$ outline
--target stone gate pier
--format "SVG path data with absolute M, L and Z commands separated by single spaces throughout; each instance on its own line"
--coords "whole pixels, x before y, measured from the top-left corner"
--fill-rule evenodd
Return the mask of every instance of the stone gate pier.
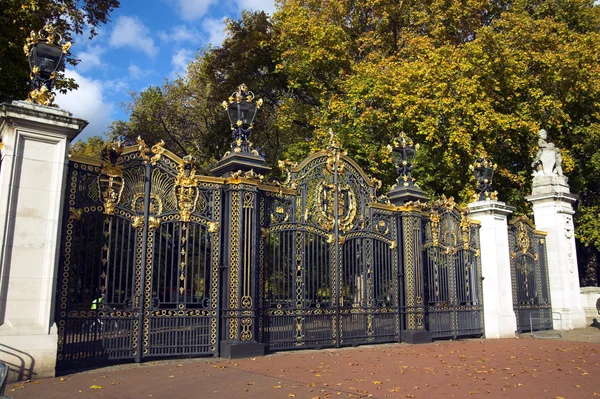
M 561 313 L 563 329 L 583 328 L 587 324 L 581 300 L 573 221 L 573 205 L 577 199 L 577 195 L 571 194 L 567 179 L 562 170 L 562 159 L 559 149 L 552 143 L 547 142 L 547 134 L 545 130 L 539 130 L 539 151 L 532 165 L 534 168 L 532 194 L 526 198 L 532 203 L 536 227 L 548 233 L 547 240 L 547 252 L 551 298 L 553 311 Z
M 64 181 L 69 143 L 87 124 L 85 120 L 74 118 L 69 112 L 55 108 L 21 102 L 0 105 L 0 135 L 2 143 L 0 174 L 0 360 L 8 363 L 12 372 L 11 379 L 23 379 L 54 376 L 57 350 L 57 330 L 54 319 L 56 272 L 61 215 L 65 193 Z

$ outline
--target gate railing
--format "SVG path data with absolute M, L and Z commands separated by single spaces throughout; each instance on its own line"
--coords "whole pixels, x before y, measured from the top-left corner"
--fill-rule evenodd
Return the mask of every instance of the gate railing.
M 122 148 L 118 143 L 106 148 L 102 162 L 74 157 L 69 163 L 67 201 L 65 205 L 56 317 L 58 325 L 58 367 L 84 361 L 137 360 L 153 356 L 214 355 L 218 354 L 220 234 L 221 184 L 217 179 L 196 176 L 192 158 L 178 158 L 158 144 L 150 148 L 141 139 L 137 146 Z
M 423 219 L 423 238 L 422 253 L 424 289 L 422 297 L 423 306 L 427 321 L 427 327 L 433 338 L 441 338 L 478 337 L 484 334 L 482 276 L 480 256 L 479 225 L 468 218 L 467 213 L 459 209 L 452 198 L 443 198 L 432 203 Z
M 73 158 L 69 166 L 69 184 L 61 251 L 61 283 L 58 289 L 59 361 L 61 365 L 82 361 L 140 360 L 153 356 L 239 356 L 274 350 L 403 341 L 407 335 L 446 338 L 483 335 L 483 320 L 478 225 L 471 222 L 450 197 L 425 205 L 418 202 L 392 206 L 385 196 L 377 196 L 378 181 L 367 177 L 363 170 L 341 151 L 334 138 L 327 149 L 311 155 L 299 165 L 292 165 L 285 183 L 267 183 L 254 170 L 231 172 L 222 178 L 196 175 L 193 158 L 179 158 L 158 144 L 150 148 L 142 141 L 131 147 L 108 146 L 102 162 Z
M 549 281 L 546 248 L 546 237 L 547 233 L 538 231 L 530 220 L 524 217 L 520 217 L 510 220 L 508 227 L 508 231 L 510 254 L 511 276 L 513 305 L 517 322 L 517 331 L 522 332 L 530 331 L 530 317 L 533 316 L 538 322 L 534 328 L 536 330 L 548 330 L 553 328 L 553 320 L 549 289 Z
M 335 346 L 394 341 L 400 340 L 400 322 L 399 303 L 400 291 L 395 208 L 375 201 L 375 181 L 367 177 L 354 161 L 343 155 L 333 140 L 328 149 L 311 155 L 299 165 L 291 167 L 284 190 L 265 192 L 260 201 L 261 238 L 260 243 L 260 337 L 270 350 Z

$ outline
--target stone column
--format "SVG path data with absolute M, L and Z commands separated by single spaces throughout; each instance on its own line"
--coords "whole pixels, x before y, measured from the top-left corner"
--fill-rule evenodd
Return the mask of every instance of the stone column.
M 514 337 L 517 329 L 516 319 L 513 307 L 507 218 L 514 211 L 514 207 L 507 206 L 504 202 L 488 200 L 474 202 L 469 204 L 469 218 L 481 222 L 480 235 L 480 244 L 483 284 L 483 298 L 485 325 L 485 338 L 507 338 Z
M 57 348 L 57 330 L 54 320 L 54 303 L 60 232 L 64 195 L 64 188 L 69 142 L 88 124 L 84 120 L 73 118 L 71 114 L 60 109 L 21 102 L 0 105 L 0 133 L 2 144 L 0 177 L 0 360 L 7 362 L 13 372 L 10 376 L 11 380 L 54 376 Z
M 562 329 L 571 329 L 585 327 L 586 323 L 585 313 L 582 306 L 580 290 L 574 232 L 573 217 L 574 211 L 572 205 L 578 197 L 571 194 L 566 177 L 555 175 L 535 175 L 533 181 L 532 195 L 526 198 L 533 206 L 536 229 L 547 232 L 547 251 L 550 292 L 553 312 L 560 312 L 562 317 Z M 555 320 L 554 329 L 559 328 Z

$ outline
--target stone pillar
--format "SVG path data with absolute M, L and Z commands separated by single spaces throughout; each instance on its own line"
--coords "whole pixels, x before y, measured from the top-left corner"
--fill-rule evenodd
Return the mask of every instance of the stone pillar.
M 573 217 L 574 211 L 572 205 L 578 197 L 571 194 L 566 177 L 555 175 L 535 175 L 533 181 L 532 195 L 526 198 L 532 203 L 536 228 L 547 232 L 547 250 L 550 291 L 553 312 L 560 312 L 562 316 L 562 329 L 568 329 L 580 328 L 586 325 L 585 313 L 582 306 L 580 290 L 574 232 Z M 555 328 L 559 328 L 555 319 Z
M 488 200 L 474 202 L 469 204 L 469 218 L 480 222 L 480 244 L 483 284 L 483 298 L 485 325 L 485 338 L 509 338 L 514 337 L 517 326 L 515 314 L 513 308 L 510 262 L 510 255 L 508 235 L 507 217 L 514 211 L 514 207 L 507 206 L 504 202 Z
M 60 109 L 21 102 L 0 105 L 0 132 L 2 143 L 0 174 L 0 301 L 0 360 L 8 363 L 12 372 L 10 380 L 54 376 L 57 350 L 57 330 L 54 320 L 54 303 L 60 232 L 64 195 L 64 188 L 69 142 L 88 124 L 84 120 L 73 118 L 71 114 Z

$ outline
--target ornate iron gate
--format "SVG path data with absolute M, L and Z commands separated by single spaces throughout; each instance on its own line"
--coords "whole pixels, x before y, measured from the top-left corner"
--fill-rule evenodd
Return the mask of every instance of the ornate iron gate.
M 552 311 L 549 290 L 548 269 L 546 255 L 545 237 L 546 233 L 535 230 L 535 226 L 527 218 L 519 217 L 510 221 L 508 229 L 511 271 L 513 306 L 517 322 L 517 328 L 519 332 L 531 331 L 530 316 L 536 319 L 532 330 L 547 330 L 553 328 Z
M 58 368 L 96 361 L 127 359 L 139 361 L 146 356 L 218 355 L 218 298 L 220 253 L 219 226 L 221 203 L 221 186 L 217 180 L 196 176 L 192 158 L 182 159 L 164 149 L 161 143 L 150 148 L 140 139 L 138 145 L 122 149 L 118 143 L 106 149 L 102 163 L 73 158 L 69 164 L 67 201 L 65 209 L 58 290 Z
M 260 203 L 261 233 L 260 246 L 260 305 L 260 339 L 270 349 L 287 349 L 303 347 L 322 347 L 391 341 L 400 340 L 398 259 L 396 247 L 397 234 L 394 207 L 375 202 L 375 182 L 367 177 L 354 161 L 342 154 L 333 139 L 331 146 L 326 150 L 311 155 L 298 166 L 291 168 L 285 188 L 264 193 Z
M 483 303 L 479 241 L 479 226 L 468 219 L 466 212 L 459 212 L 452 198 L 440 200 L 432 204 L 429 215 L 424 218 L 423 265 L 425 284 L 427 323 L 433 338 L 455 338 L 473 336 L 484 336 Z

